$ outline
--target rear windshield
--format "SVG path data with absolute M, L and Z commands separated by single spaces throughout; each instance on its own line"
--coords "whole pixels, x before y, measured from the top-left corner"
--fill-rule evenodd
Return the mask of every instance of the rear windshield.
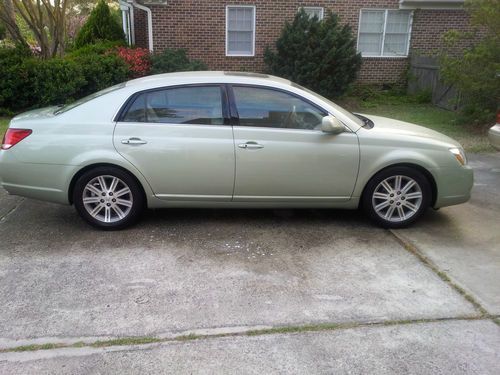
M 126 83 L 124 82 L 104 89 L 95 93 L 89 95 L 80 99 L 79 99 L 72 103 L 65 105 L 60 108 L 57 109 L 54 113 L 55 115 L 66 112 L 76 107 L 96 98 L 111 92 L 122 88 L 125 87 Z

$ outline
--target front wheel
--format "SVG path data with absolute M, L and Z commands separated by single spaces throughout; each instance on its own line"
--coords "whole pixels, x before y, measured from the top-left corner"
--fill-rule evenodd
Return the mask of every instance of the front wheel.
M 139 218 L 144 206 L 144 198 L 141 190 L 134 178 L 124 171 L 113 167 L 98 167 L 83 174 L 76 182 L 73 194 L 73 200 L 76 209 L 82 218 L 92 225 L 100 229 L 111 230 L 121 229 L 131 225 Z
M 408 226 L 417 220 L 425 211 L 429 207 L 431 199 L 431 188 L 426 176 L 417 170 L 409 167 L 392 167 L 380 172 L 371 179 L 367 185 L 363 197 L 363 207 L 373 221 L 385 228 L 400 228 Z

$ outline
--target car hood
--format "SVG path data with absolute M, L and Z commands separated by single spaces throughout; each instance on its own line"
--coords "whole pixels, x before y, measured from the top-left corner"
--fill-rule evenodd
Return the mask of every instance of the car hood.
M 11 124 L 19 122 L 29 121 L 36 120 L 40 120 L 54 117 L 55 116 L 54 112 L 61 107 L 55 106 L 51 106 L 43 108 L 31 110 L 20 114 L 16 116 L 11 120 Z
M 414 124 L 406 122 L 383 117 L 363 114 L 361 115 L 373 121 L 374 125 L 373 129 L 368 130 L 371 132 L 378 132 L 387 134 L 412 136 L 413 137 L 425 138 L 447 143 L 453 146 L 461 147 L 460 143 L 453 139 L 443 134 L 428 128 Z

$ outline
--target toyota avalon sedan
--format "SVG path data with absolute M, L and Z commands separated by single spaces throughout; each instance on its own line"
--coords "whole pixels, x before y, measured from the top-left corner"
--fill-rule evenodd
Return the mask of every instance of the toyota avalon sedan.
M 145 77 L 114 86 L 62 107 L 50 107 L 27 112 L 13 118 L 3 140 L 0 153 L 0 183 L 11 194 L 63 204 L 73 204 L 80 215 L 91 225 L 104 229 L 120 229 L 134 223 L 145 208 L 180 207 L 247 208 L 323 208 L 364 209 L 369 217 L 383 227 L 400 228 L 413 223 L 430 207 L 437 208 L 463 203 L 469 199 L 473 181 L 473 174 L 460 144 L 446 136 L 423 127 L 382 117 L 350 113 L 327 99 L 287 80 L 260 74 L 216 72 L 185 72 Z

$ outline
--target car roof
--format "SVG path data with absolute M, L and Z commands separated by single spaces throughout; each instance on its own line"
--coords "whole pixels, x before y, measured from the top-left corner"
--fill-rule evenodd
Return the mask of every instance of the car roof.
M 168 85 L 199 83 L 236 83 L 257 84 L 270 85 L 277 84 L 290 86 L 292 82 L 288 80 L 281 78 L 265 74 L 245 72 L 204 71 L 191 71 L 185 72 L 167 73 L 147 76 L 129 81 L 126 84 L 127 87 L 154 87 Z

